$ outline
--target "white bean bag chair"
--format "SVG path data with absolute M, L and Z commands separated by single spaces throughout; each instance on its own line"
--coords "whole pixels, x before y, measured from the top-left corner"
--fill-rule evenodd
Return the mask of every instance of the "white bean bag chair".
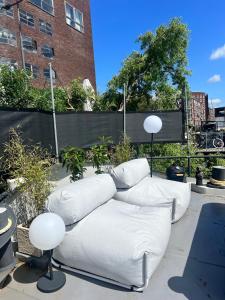
M 136 290 L 142 290 L 146 287 L 151 276 L 157 267 L 165 252 L 170 237 L 171 223 L 170 219 L 171 215 L 170 208 L 166 207 L 141 207 L 118 201 L 113 199 L 96 209 L 82 220 L 74 225 L 72 229 L 67 231 L 64 240 L 59 247 L 54 250 L 53 259 L 61 265 L 69 266 L 77 270 L 87 271 L 89 276 L 96 275 L 101 279 L 110 279 L 115 283 L 127 287 L 131 287 Z
M 147 159 L 143 158 L 129 161 L 122 164 L 111 170 L 110 173 L 114 181 L 117 188 L 117 194 L 113 197 L 117 200 L 124 201 L 131 204 L 140 205 L 144 206 L 155 205 L 158 203 L 172 201 L 173 198 L 174 204 L 174 208 L 173 213 L 172 222 L 178 221 L 185 213 L 189 205 L 191 196 L 191 186 L 189 183 L 185 183 L 177 182 L 159 178 L 160 177 L 149 177 L 150 170 L 149 165 Z
M 162 258 L 167 246 L 170 234 L 171 226 L 171 204 L 152 207 L 142 207 L 111 199 L 116 190 L 115 185 L 110 175 L 106 174 L 86 178 L 57 190 L 48 198 L 47 209 L 52 212 L 59 214 L 63 219 L 68 228 L 63 242 L 54 250 L 53 261 L 55 265 L 83 274 L 127 287 L 133 287 L 138 290 L 143 290 L 147 285 L 149 279 Z

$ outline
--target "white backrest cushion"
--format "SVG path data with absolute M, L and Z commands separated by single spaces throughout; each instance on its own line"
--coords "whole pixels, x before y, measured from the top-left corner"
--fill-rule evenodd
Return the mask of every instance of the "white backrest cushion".
M 110 173 L 114 181 L 117 188 L 120 189 L 128 188 L 132 187 L 142 180 L 144 178 L 149 175 L 150 171 L 150 168 L 148 162 L 146 158 L 142 158 L 140 159 L 136 159 L 128 161 L 123 163 L 111 170 L 110 169 Z
M 47 205 L 47 210 L 56 213 L 62 217 L 66 225 L 70 225 L 77 222 L 87 215 L 96 208 L 113 197 L 116 192 L 116 188 L 114 183 L 110 175 L 106 174 L 102 174 L 89 177 L 86 178 L 67 185 L 54 191 L 48 198 Z

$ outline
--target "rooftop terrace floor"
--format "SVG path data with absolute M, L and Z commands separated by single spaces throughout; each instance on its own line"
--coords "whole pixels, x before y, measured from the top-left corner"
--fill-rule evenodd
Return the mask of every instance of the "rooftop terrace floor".
M 13 272 L 11 281 L 0 293 L 0 299 L 9 300 L 27 300 L 38 299 L 42 300 L 46 299 L 51 300 L 71 299 L 88 300 L 174 300 L 179 299 L 204 300 L 206 299 L 221 300 L 225 299 L 225 196 L 209 196 L 192 193 L 191 205 L 182 220 L 172 226 L 172 232 L 168 248 L 164 257 L 156 271 L 153 275 L 146 290 L 142 293 L 134 292 L 79 275 L 76 276 L 66 273 L 67 281 L 64 287 L 60 290 L 51 294 L 44 294 L 38 291 L 36 287 L 36 281 L 40 274 L 37 270 L 33 271 L 29 270 L 26 266 L 21 265 Z

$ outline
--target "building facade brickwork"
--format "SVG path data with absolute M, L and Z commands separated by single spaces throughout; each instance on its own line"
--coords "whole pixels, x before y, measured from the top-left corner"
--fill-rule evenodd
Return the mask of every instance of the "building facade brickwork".
M 201 122 L 207 120 L 208 112 L 208 95 L 203 92 L 192 92 L 191 94 L 190 113 L 191 123 L 194 127 L 198 127 L 201 126 Z
M 5 63 L 11 60 L 11 63 L 16 63 L 19 67 L 23 67 L 23 63 L 20 39 L 20 33 L 21 31 L 24 60 L 26 64 L 26 69 L 30 67 L 33 74 L 37 78 L 33 80 L 34 85 L 40 87 L 44 87 L 49 85 L 48 70 L 50 61 L 52 63 L 52 67 L 56 74 L 55 84 L 65 86 L 74 78 L 89 79 L 94 88 L 96 88 L 92 32 L 89 0 L 70 0 L 66 1 L 62 0 L 24 0 L 18 5 L 12 7 L 10 12 L 2 9 L 0 12 L 0 63 Z M 16 0 L 8 1 L 0 0 L 0 6 L 9 3 L 17 2 Z

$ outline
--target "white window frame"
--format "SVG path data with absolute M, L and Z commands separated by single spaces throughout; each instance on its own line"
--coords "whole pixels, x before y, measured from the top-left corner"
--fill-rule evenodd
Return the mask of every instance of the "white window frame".
M 19 15 L 20 23 L 22 23 L 32 28 L 36 27 L 35 26 L 35 20 L 33 15 L 22 9 L 19 10 Z M 29 16 L 30 17 L 31 17 L 32 21 L 33 22 L 29 21 Z M 22 17 L 21 18 L 21 13 L 24 16 Z
M 37 51 L 37 44 L 36 40 L 35 40 L 32 38 L 28 36 L 24 36 L 23 34 L 22 39 L 22 46 L 24 50 L 29 52 L 36 53 Z M 30 41 L 35 43 L 36 47 L 36 48 L 32 50 L 33 49 L 29 49 L 25 47 L 24 46 L 24 42 L 25 40 L 29 41 L 30 39 Z
M 45 68 L 43 71 L 44 78 L 49 81 L 50 81 L 50 68 L 48 67 L 49 68 Z M 53 68 L 52 70 L 52 75 L 54 83 L 57 78 L 56 72 Z M 47 72 L 49 72 L 49 77 L 47 76 L 46 75 Z
M 11 4 L 7 2 L 9 1 L 4 0 L 0 0 L 0 16 L 3 15 L 13 18 L 14 18 L 14 10 L 12 6 L 9 10 L 4 9 L 1 9 L 1 7 L 7 4 Z
M 15 70 L 18 66 L 18 64 L 16 60 L 14 59 L 9 58 L 5 57 L 0 57 L 0 66 L 3 65 L 9 66 L 15 68 Z
M 84 17 L 83 12 L 82 12 L 69 3 L 65 1 L 65 16 L 67 25 L 68 25 L 77 30 L 80 32 L 84 33 Z M 67 14 L 67 6 L 68 6 L 72 9 L 73 13 L 73 18 L 69 17 Z M 79 13 L 81 15 L 82 23 L 78 22 L 77 21 L 77 14 Z
M 49 23 L 41 19 L 39 19 L 39 28 L 40 32 L 41 32 L 50 36 L 54 35 L 53 34 L 52 25 Z M 51 30 L 48 29 L 48 25 L 51 29 Z M 41 24 L 42 22 L 42 26 Z
M 26 61 L 25 65 L 25 69 L 31 73 L 33 79 L 37 79 L 39 76 L 39 67 L 36 65 L 32 65 L 34 64 L 28 63 Z M 36 70 L 35 72 L 33 71 Z
M 38 7 L 47 13 L 51 15 L 54 15 L 54 0 L 50 0 L 51 2 L 51 6 L 45 2 L 49 0 L 30 0 L 30 2 L 34 5 Z M 52 11 L 51 12 L 46 9 L 45 10 L 45 5 L 46 5 L 52 8 Z M 58 1 L 60 0 L 55 0 Z
M 46 44 L 44 44 L 43 46 L 42 44 L 41 51 L 42 56 L 44 56 L 44 57 L 49 59 L 53 59 L 55 55 L 54 50 L 54 48 Z M 46 53 L 48 50 L 49 54 L 51 51 L 53 55 L 51 56 L 49 56 L 45 55 L 43 50 L 45 49 L 46 51 L 47 49 Z
M 16 34 L 13 32 L 12 32 L 6 28 L 2 27 L 0 27 L 0 39 L 2 38 L 6 40 L 4 43 L 4 41 L 0 41 L 0 44 L 6 44 L 17 47 L 17 41 Z M 5 36 L 2 35 L 1 32 L 4 32 Z

